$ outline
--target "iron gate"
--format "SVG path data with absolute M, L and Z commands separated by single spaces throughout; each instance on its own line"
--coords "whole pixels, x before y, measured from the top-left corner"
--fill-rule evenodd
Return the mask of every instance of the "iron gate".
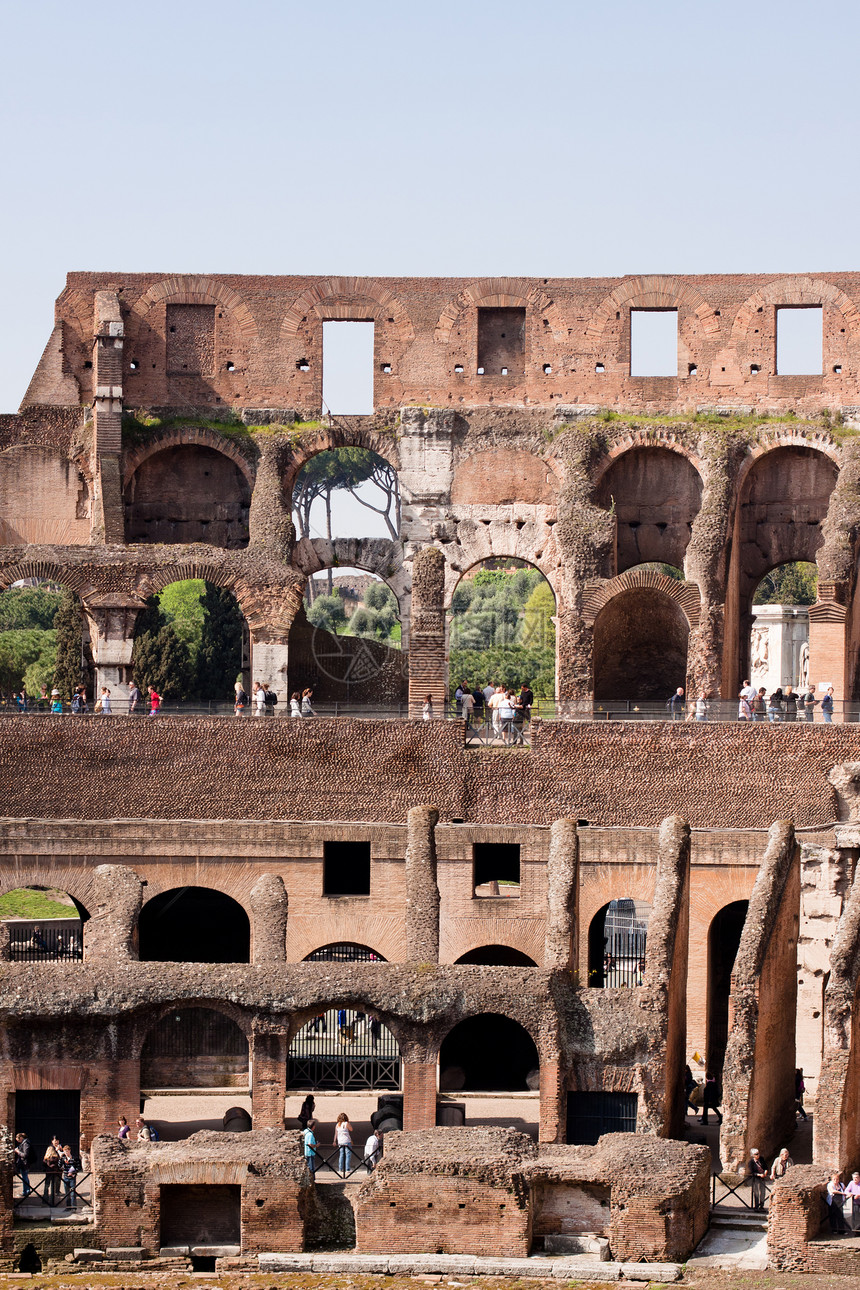
M 634 1093 L 617 1093 L 599 1091 L 595 1092 L 568 1092 L 566 1141 L 570 1144 L 595 1145 L 602 1134 L 620 1132 L 636 1133 L 638 1095 Z
M 288 1065 L 288 1087 L 292 1089 L 347 1091 L 400 1088 L 400 1055 L 398 1043 L 391 1033 L 373 1014 L 353 1009 L 331 1009 L 321 1013 L 303 1027 L 290 1045 Z

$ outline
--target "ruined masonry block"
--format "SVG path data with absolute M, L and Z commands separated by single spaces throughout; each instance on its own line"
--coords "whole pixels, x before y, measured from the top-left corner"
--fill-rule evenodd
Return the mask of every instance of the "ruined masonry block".
M 620 1266 L 622 1278 L 638 1281 L 671 1282 L 679 1280 L 682 1274 L 682 1265 L 673 1263 L 622 1263 Z

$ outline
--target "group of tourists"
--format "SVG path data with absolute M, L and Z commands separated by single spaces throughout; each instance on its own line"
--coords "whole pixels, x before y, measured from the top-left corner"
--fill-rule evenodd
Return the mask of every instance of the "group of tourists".
M 530 719 L 535 696 L 531 687 L 527 682 L 522 683 L 519 690 L 490 682 L 483 689 L 479 686 L 472 688 L 468 683 L 462 682 L 456 688 L 454 696 L 457 717 L 463 719 L 473 729 L 484 723 L 491 727 L 493 735 L 506 744 L 524 743 L 524 728 Z M 434 718 L 432 696 L 427 694 L 422 713 L 425 720 Z
M 77 1206 L 77 1181 L 81 1168 L 81 1161 L 69 1144 L 61 1145 L 59 1137 L 55 1133 L 45 1152 L 41 1163 L 44 1176 L 44 1202 L 53 1207 L 58 1205 L 61 1182 L 64 1194 L 64 1209 L 75 1210 Z M 14 1174 L 21 1178 L 24 1198 L 37 1192 L 30 1179 L 30 1169 L 35 1170 L 39 1162 L 28 1135 L 24 1132 L 18 1132 L 15 1139 L 14 1154 Z
M 819 705 L 824 723 L 832 723 L 834 708 L 834 688 L 829 686 L 819 701 L 813 684 L 809 683 L 797 693 L 792 685 L 780 686 L 767 695 L 766 688 L 753 686 L 749 680 L 744 680 L 738 699 L 737 720 L 757 722 L 815 722 L 815 707 Z M 666 706 L 671 719 L 703 722 L 709 719 L 714 697 L 709 692 L 704 692 L 696 699 L 689 698 L 681 686 L 668 699 Z
M 157 1129 L 142 1117 L 138 1116 L 136 1120 L 136 1140 L 140 1142 L 147 1141 L 160 1141 L 160 1135 Z M 118 1122 L 117 1137 L 122 1141 L 130 1141 L 131 1129 L 125 1116 L 120 1116 Z
M 311 1174 L 315 1174 L 320 1163 L 327 1163 L 318 1153 L 319 1142 L 316 1135 L 318 1122 L 314 1116 L 315 1102 L 313 1095 L 308 1095 L 302 1104 L 298 1116 L 303 1132 L 303 1152 L 306 1164 Z M 340 1112 L 337 1117 L 331 1146 L 337 1149 L 338 1155 L 337 1171 L 344 1176 L 348 1175 L 360 1162 L 353 1144 L 353 1127 L 346 1112 Z M 364 1146 L 363 1162 L 368 1175 L 372 1173 L 382 1155 L 383 1130 L 372 1128 Z
M 14 697 L 16 710 L 21 713 L 30 712 L 60 714 L 67 712 L 77 716 L 91 713 L 98 715 L 110 715 L 114 711 L 112 693 L 109 687 L 103 685 L 91 708 L 88 698 L 86 686 L 81 684 L 74 688 L 69 701 L 65 700 L 59 688 L 53 687 L 49 694 L 47 686 L 42 686 L 39 698 L 31 699 L 23 688 Z M 163 699 L 153 686 L 149 686 L 146 701 L 136 682 L 132 681 L 129 688 L 126 712 L 130 715 L 140 714 L 146 711 L 150 717 L 156 715 L 162 707 Z
M 266 683 L 255 682 L 250 697 L 247 693 L 241 680 L 237 680 L 234 687 L 234 714 L 241 717 L 248 708 L 255 717 L 276 716 L 275 709 L 279 701 L 277 693 Z M 317 716 L 312 704 L 313 690 L 310 686 L 303 690 L 291 692 L 289 703 L 289 717 L 294 718 L 309 718 Z

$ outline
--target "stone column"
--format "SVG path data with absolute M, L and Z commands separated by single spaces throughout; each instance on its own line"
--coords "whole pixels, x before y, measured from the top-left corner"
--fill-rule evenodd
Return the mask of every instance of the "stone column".
M 292 452 L 291 442 L 283 435 L 259 435 L 255 441 L 260 451 L 249 514 L 250 547 L 264 549 L 276 559 L 288 560 L 295 534 L 291 513 L 290 498 L 284 491 L 284 479 Z
M 11 940 L 9 928 L 7 922 L 0 922 L 0 962 L 10 961 L 10 948 Z
M 279 703 L 276 711 L 278 715 L 289 715 L 288 670 L 288 632 L 275 638 L 267 632 L 261 635 L 251 628 L 252 682 L 267 683 L 278 696 Z
M 135 961 L 139 958 L 137 939 L 137 924 L 142 902 L 142 880 L 131 868 L 119 865 L 100 865 L 94 870 L 93 879 L 95 910 L 89 921 L 84 924 L 84 961 L 97 960 L 108 963 Z
M 430 693 L 436 714 L 442 716 L 447 690 L 447 664 L 445 642 L 444 584 L 445 562 L 442 552 L 437 547 L 427 547 L 417 552 L 413 560 L 409 663 L 409 711 L 411 716 L 420 718 L 425 697 Z
M 90 633 L 92 652 L 96 667 L 96 699 L 102 686 L 107 686 L 111 691 L 112 714 L 124 714 L 127 710 L 135 625 L 138 615 L 145 603 L 139 596 L 110 593 L 89 597 L 83 602 Z
M 542 1061 L 540 1065 L 540 1106 L 539 1143 L 564 1143 L 566 1135 L 566 1093 L 564 1089 L 559 1060 Z
M 437 1074 L 437 1061 L 408 1061 L 403 1059 L 403 1079 L 404 1109 L 403 1126 L 405 1131 L 422 1130 L 435 1127 L 436 1120 Z
M 92 355 L 93 373 L 94 473 L 95 484 L 92 527 L 94 540 L 109 543 L 124 543 L 124 526 L 120 469 L 123 401 L 123 344 L 124 328 L 118 296 L 115 292 L 97 291 L 95 297 L 94 335 Z
M 284 1111 L 286 1084 L 286 1066 L 288 1051 L 287 1026 L 280 1029 L 254 1030 L 251 1039 L 251 1075 L 252 1121 L 254 1129 L 284 1127 Z
M 554 821 L 550 833 L 550 845 L 547 870 L 547 916 L 544 953 L 544 968 L 567 970 L 578 962 L 577 943 L 578 869 L 579 857 L 576 821 L 569 817 Z
M 439 963 L 439 921 L 440 897 L 437 880 L 437 861 L 435 843 L 435 827 L 438 820 L 438 810 L 427 806 L 418 806 L 409 810 L 407 819 L 406 876 L 406 962 L 414 964 L 423 963 Z
M 0 1124 L 0 1253 L 10 1257 L 14 1251 L 14 1230 L 13 1187 L 14 1169 L 13 1142 L 11 1126 Z
M 252 923 L 252 963 L 257 964 L 282 963 L 286 962 L 286 939 L 288 912 L 288 897 L 283 880 L 279 875 L 264 873 L 256 882 L 250 893 L 250 904 Z

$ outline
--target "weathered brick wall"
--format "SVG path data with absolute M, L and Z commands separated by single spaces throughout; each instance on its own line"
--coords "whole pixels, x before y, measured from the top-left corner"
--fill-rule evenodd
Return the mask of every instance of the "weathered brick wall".
M 815 1260 L 808 1248 L 808 1241 L 817 1236 L 825 1222 L 826 1174 L 820 1166 L 801 1165 L 792 1167 L 786 1177 L 775 1185 L 771 1194 L 769 1207 L 767 1244 L 769 1260 L 772 1266 L 782 1271 L 817 1271 Z
M 113 817 L 349 820 L 402 821 L 417 798 L 431 795 L 442 819 L 547 823 L 567 815 L 597 824 L 653 826 L 670 814 L 681 814 L 695 828 L 756 828 L 790 812 L 798 826 L 824 826 L 836 818 L 835 793 L 826 776 L 835 763 L 860 757 L 860 730 L 855 726 L 691 726 L 666 723 L 540 724 L 533 749 L 515 755 L 464 748 L 462 724 L 451 722 L 387 722 L 338 720 L 242 722 L 224 719 L 86 719 L 27 716 L 5 720 L 0 728 L 0 773 L 5 789 L 4 806 L 8 816 L 103 819 Z

